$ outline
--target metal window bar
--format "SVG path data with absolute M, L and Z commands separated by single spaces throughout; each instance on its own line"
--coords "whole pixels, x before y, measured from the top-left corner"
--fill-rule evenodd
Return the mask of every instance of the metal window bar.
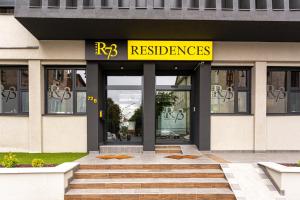
M 221 3 L 222 9 L 225 10 L 233 10 L 233 0 L 222 0 Z
M 32 8 L 38 7 L 42 7 L 42 0 L 30 0 L 29 6 Z
M 48 7 L 51 8 L 59 8 L 60 6 L 60 0 L 48 0 Z
M 205 9 L 216 9 L 216 0 L 205 0 Z
M 284 0 L 272 0 L 272 9 L 275 10 L 284 10 Z
M 66 0 L 66 8 L 77 8 L 77 0 Z

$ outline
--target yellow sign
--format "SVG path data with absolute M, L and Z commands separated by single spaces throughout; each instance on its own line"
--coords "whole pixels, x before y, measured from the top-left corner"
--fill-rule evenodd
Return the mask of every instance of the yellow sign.
M 128 60 L 172 60 L 193 61 L 212 61 L 213 57 L 213 43 L 210 41 L 154 41 L 128 40 L 127 50 L 128 56 Z
M 112 44 L 109 46 L 104 42 L 96 42 L 95 45 L 95 51 L 96 55 L 100 55 L 101 57 L 101 55 L 106 56 L 107 60 L 108 60 L 112 57 L 116 57 L 118 54 L 117 46 L 116 44 Z

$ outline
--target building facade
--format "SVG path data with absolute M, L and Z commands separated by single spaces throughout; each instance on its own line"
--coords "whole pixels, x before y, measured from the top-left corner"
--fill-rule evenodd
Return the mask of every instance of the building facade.
M 0 151 L 35 152 L 76 152 L 97 151 L 101 145 L 137 145 L 145 151 L 153 151 L 156 144 L 196 144 L 200 150 L 261 151 L 293 151 L 300 150 L 300 6 L 300 0 L 209 0 L 176 0 L 172 1 L 156 0 L 18 0 L 0 0 L 0 87 L 1 91 L 0 118 Z

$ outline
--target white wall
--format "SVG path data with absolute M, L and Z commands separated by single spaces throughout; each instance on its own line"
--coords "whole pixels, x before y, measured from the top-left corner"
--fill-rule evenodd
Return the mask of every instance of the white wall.
M 0 116 L 0 152 L 12 151 L 15 152 L 27 152 L 28 150 L 28 117 L 24 117 L 18 116 L 17 117 L 11 116 Z
M 1 200 L 64 200 L 65 189 L 69 186 L 69 180 L 72 176 L 75 169 L 78 167 L 79 163 L 72 162 L 74 163 L 65 163 L 55 167 L 37 168 L 0 168 L 0 176 Z
M 300 150 L 300 116 L 267 116 L 267 149 L 270 150 Z
M 43 116 L 42 120 L 43 126 L 43 152 L 87 152 L 87 121 L 86 116 Z
M 253 141 L 254 137 L 253 124 L 253 116 L 215 116 L 217 115 L 211 117 L 211 150 L 253 150 Z

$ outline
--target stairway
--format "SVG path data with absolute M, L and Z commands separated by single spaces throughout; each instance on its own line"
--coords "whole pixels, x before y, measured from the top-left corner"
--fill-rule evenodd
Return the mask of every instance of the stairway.
M 173 153 L 180 154 L 182 153 L 181 148 L 180 146 L 176 145 L 155 145 L 155 152 L 158 153 Z
M 235 200 L 236 198 L 232 192 L 223 172 L 218 164 L 146 164 L 144 165 L 80 165 L 79 170 L 75 172 L 74 177 L 70 184 L 69 189 L 65 195 L 65 200 L 93 200 L 97 199 L 102 200 L 154 200 L 158 199 L 167 200 L 198 200 L 202 199 L 209 200 Z

